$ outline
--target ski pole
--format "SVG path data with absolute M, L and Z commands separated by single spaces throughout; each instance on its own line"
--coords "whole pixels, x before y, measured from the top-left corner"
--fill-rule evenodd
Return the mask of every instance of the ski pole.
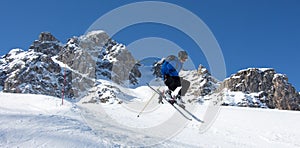
M 145 105 L 138 115 L 136 116 L 139 117 L 145 109 L 149 104 L 151 100 L 152 100 L 156 93 L 153 93 L 153 94 L 149 100 Z

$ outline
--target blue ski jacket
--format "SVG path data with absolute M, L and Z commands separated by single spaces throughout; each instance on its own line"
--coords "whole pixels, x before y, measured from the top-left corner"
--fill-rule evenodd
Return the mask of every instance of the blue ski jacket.
M 171 55 L 167 57 L 164 61 L 161 67 L 161 71 L 162 77 L 164 80 L 166 75 L 171 76 L 179 76 L 179 73 L 182 68 L 183 64 L 176 56 L 172 55 Z

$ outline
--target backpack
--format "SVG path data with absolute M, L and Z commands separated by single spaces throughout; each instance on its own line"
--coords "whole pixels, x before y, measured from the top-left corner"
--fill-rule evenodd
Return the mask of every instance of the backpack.
M 177 57 L 173 55 L 169 55 L 167 58 L 163 58 L 159 61 L 153 64 L 152 71 L 153 71 L 153 75 L 157 78 L 160 77 L 158 78 L 162 78 L 161 69 L 162 65 L 165 61 L 172 62 L 170 61 L 174 61 L 178 58 Z

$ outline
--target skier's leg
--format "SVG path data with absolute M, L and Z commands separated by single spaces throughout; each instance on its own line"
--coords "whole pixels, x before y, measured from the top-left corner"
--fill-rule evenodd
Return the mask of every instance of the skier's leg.
M 172 96 L 172 92 L 179 86 L 180 86 L 180 78 L 178 77 L 172 76 L 170 76 L 166 78 L 165 83 L 169 90 L 165 91 L 168 93 L 165 95 L 169 97 L 169 102 L 172 104 L 174 104 L 175 100 L 173 99 L 176 99 Z
M 172 76 L 170 76 L 166 78 L 165 83 L 167 87 L 168 85 L 169 90 L 174 91 L 177 87 L 176 78 Z
M 185 96 L 185 95 L 187 92 L 190 86 L 190 82 L 182 78 L 180 78 L 182 88 L 179 93 L 181 96 Z
M 181 98 L 181 94 L 182 88 L 181 81 L 180 77 L 176 76 L 178 77 L 173 77 L 174 81 L 173 80 L 173 85 L 175 89 L 176 90 L 174 90 L 172 95 L 173 95 L 176 101 L 179 106 L 184 107 L 183 103 L 184 105 L 184 103 Z
M 172 94 L 171 96 L 172 91 L 171 90 L 173 89 L 172 85 L 173 87 L 172 82 L 173 82 L 172 77 L 168 76 L 166 76 L 165 79 L 164 84 L 165 82 L 165 84 L 168 88 L 168 89 L 164 91 L 164 95 L 168 102 L 172 104 L 174 104 L 174 100 L 172 98 Z

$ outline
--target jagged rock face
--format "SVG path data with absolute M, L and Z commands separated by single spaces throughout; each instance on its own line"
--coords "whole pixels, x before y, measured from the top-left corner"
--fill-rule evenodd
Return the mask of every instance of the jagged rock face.
M 141 76 L 136 63 L 130 52 L 126 48 L 125 46 L 114 41 L 103 31 L 93 31 L 82 36 L 69 39 L 63 50 L 59 53 L 57 60 L 67 64 L 72 70 L 72 78 L 73 92 L 75 96 L 82 97 L 88 90 L 96 85 L 98 85 L 96 81 L 99 79 L 113 80 L 112 81 L 118 84 L 122 84 L 126 83 L 137 84 L 137 77 Z
M 277 74 L 274 69 L 268 69 L 248 68 L 250 69 L 240 71 L 236 74 L 233 75 L 222 83 L 220 88 L 222 89 L 226 88 L 232 91 L 239 91 L 249 93 L 259 92 L 260 94 L 259 98 L 260 98 L 261 102 L 266 104 L 270 108 L 275 108 L 287 110 L 300 110 L 300 95 L 290 83 L 289 84 L 287 76 L 281 74 Z
M 70 67 L 72 71 L 70 77 L 71 75 L 71 81 L 69 81 L 72 85 L 72 92 L 76 98 L 84 96 L 88 90 L 89 89 L 94 86 L 96 80 L 95 77 L 95 60 L 97 57 L 96 55 L 91 53 L 96 53 L 95 50 L 97 49 L 86 50 L 82 50 L 80 47 L 79 41 L 80 41 L 78 37 L 74 37 L 70 39 L 69 39 L 67 44 L 65 45 L 63 50 L 58 54 L 57 60 L 62 62 L 66 66 Z
M 57 40 L 51 33 L 44 32 L 40 34 L 39 39 L 35 41 L 30 47 L 28 51 L 24 51 L 16 48 L 6 55 L 0 58 L 0 86 L 3 86 L 4 92 L 29 93 L 42 94 L 61 97 L 63 87 L 67 97 L 81 97 L 87 94 L 90 88 L 97 86 L 100 84 L 96 81 L 101 78 L 106 78 L 120 84 L 128 82 L 134 84 L 138 83 L 136 78 L 141 75 L 136 64 L 134 59 L 124 45 L 117 43 L 109 38 L 109 37 L 104 31 L 94 31 L 79 37 L 74 37 L 68 40 L 68 43 L 64 45 Z M 57 63 L 61 62 L 61 66 Z
M 138 69 L 139 64 L 136 64 L 135 60 L 131 54 L 126 48 L 125 46 L 121 44 L 117 44 L 116 42 L 110 40 L 107 44 L 106 48 L 100 53 L 98 62 L 97 63 L 97 77 L 101 79 L 104 75 L 105 76 L 110 79 L 114 82 L 118 84 L 122 84 L 126 83 L 137 84 L 138 82 L 137 77 L 141 77 L 141 73 Z
M 57 55 L 62 49 L 63 47 L 62 45 L 51 33 L 47 32 L 42 32 L 39 36 L 39 40 L 35 40 L 31 46 L 30 45 L 29 51 L 33 50 L 35 52 L 40 52 L 52 57 L 53 56 Z
M 54 63 L 52 59 L 47 55 L 39 52 L 29 51 L 25 51 L 18 49 L 12 49 L 8 54 L 3 57 L 2 61 L 6 62 L 0 66 L 0 68 L 2 71 L 0 75 L 5 75 L 4 79 L 2 79 L 4 87 L 3 90 L 4 92 L 21 93 L 25 93 L 42 94 L 54 96 L 61 97 L 61 92 L 63 84 L 63 75 L 61 74 L 61 70 L 60 66 L 56 63 Z
M 1 56 L 0 59 L 0 87 L 3 87 L 4 86 L 4 82 L 7 77 L 7 73 L 4 68 L 4 67 L 7 63 L 5 59 L 4 60 L 4 56 Z
M 272 103 L 273 107 L 281 109 L 296 110 L 300 110 L 300 96 L 299 94 L 292 85 L 288 83 L 288 78 L 284 75 L 275 75 L 273 78 L 272 82 L 274 85 L 273 93 L 274 95 L 274 100 Z
M 3 92 L 22 93 L 28 93 L 49 95 L 59 97 L 62 95 L 62 91 L 64 84 L 66 90 L 70 90 L 70 85 L 67 80 L 64 83 L 64 74 L 59 64 L 55 63 L 51 58 L 56 55 L 63 49 L 63 45 L 52 35 L 49 33 L 44 33 L 44 32 L 39 35 L 39 39 L 33 42 L 28 51 L 24 51 L 20 49 L 14 49 L 0 59 L 0 83 L 3 87 Z M 65 78 L 68 79 L 70 78 L 70 73 L 65 71 Z M 69 98 L 73 95 L 69 93 L 65 93 Z
M 43 42 L 47 41 L 52 42 L 53 41 L 54 42 L 58 42 L 58 40 L 49 32 L 42 32 L 39 36 L 39 41 Z
M 188 71 L 184 71 L 180 72 L 180 76 L 181 76 L 191 82 L 190 89 L 189 87 L 188 94 L 190 94 L 196 96 L 203 96 L 211 94 L 217 89 L 219 81 L 212 77 L 208 70 L 203 66 L 201 64 L 198 68 L 198 70 Z

